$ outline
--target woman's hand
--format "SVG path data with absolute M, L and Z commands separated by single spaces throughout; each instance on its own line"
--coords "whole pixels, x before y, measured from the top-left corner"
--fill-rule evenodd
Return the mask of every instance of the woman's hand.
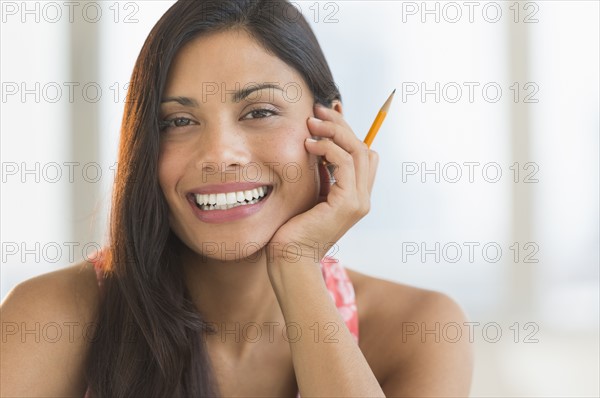
M 321 181 L 320 202 L 309 210 L 292 218 L 278 229 L 267 247 L 268 265 L 285 256 L 293 258 L 299 255 L 312 258 L 318 263 L 324 256 L 330 247 L 336 242 L 357 222 L 368 213 L 370 206 L 370 195 L 374 182 L 378 161 L 378 154 L 371 150 L 357 137 L 338 111 L 316 104 L 314 110 L 315 118 L 309 118 L 307 122 L 309 130 L 313 136 L 325 138 L 318 141 L 307 139 L 305 143 L 306 150 L 312 154 L 321 156 L 334 166 L 334 185 L 329 184 L 328 173 L 323 164 L 318 164 Z M 284 249 L 294 247 L 288 252 Z M 303 251 L 297 254 L 299 248 Z
M 325 283 L 319 264 L 329 247 L 345 234 L 347 230 L 368 213 L 370 206 L 370 194 L 374 181 L 378 160 L 377 154 L 357 138 L 340 113 L 334 110 L 317 106 L 314 113 L 319 120 L 312 118 L 307 121 L 311 135 L 325 139 L 306 141 L 305 148 L 311 154 L 322 157 L 335 166 L 334 172 L 335 184 L 329 184 L 329 178 L 321 178 L 321 196 L 314 207 L 290 219 L 277 230 L 267 247 L 267 271 L 286 323 L 295 326 L 298 330 L 296 337 L 290 344 L 294 369 L 299 388 L 306 396 L 329 396 L 333 395 L 383 397 L 383 392 L 373 372 L 345 324 Z M 316 325 L 329 325 L 336 329 L 336 345 L 308 337 Z M 320 176 L 328 176 L 325 167 L 320 164 Z M 289 253 L 281 249 L 287 246 L 293 247 Z M 302 258 L 298 259 L 298 248 L 302 250 Z

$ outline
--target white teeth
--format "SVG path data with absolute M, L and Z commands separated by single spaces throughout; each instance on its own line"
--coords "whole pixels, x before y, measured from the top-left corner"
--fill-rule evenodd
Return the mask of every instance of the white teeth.
M 196 202 L 201 205 L 210 203 L 209 202 L 209 195 L 207 194 L 195 194 Z
M 237 201 L 236 197 L 236 193 L 234 192 L 229 192 L 231 193 L 227 193 L 226 196 L 227 204 L 235 204 Z
M 236 201 L 238 202 L 242 202 L 246 199 L 245 198 L 244 192 L 238 191 L 240 192 L 236 192 Z
M 202 210 L 223 210 L 242 205 L 253 204 L 259 201 L 259 199 L 266 195 L 268 191 L 268 187 L 260 187 L 250 190 L 224 193 L 210 194 L 195 194 L 196 202 Z

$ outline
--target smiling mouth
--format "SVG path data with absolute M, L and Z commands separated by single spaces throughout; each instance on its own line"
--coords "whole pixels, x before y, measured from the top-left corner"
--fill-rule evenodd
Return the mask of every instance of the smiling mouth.
M 206 194 L 194 194 L 194 202 L 199 209 L 204 211 L 221 210 L 226 210 L 237 207 L 255 204 L 265 199 L 270 192 L 269 186 L 263 186 L 251 190 L 239 191 L 226 193 Z

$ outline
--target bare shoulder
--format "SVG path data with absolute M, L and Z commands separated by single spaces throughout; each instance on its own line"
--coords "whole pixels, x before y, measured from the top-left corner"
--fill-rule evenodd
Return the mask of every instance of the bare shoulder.
M 71 307 L 71 309 L 82 309 L 98 299 L 98 290 L 95 270 L 90 262 L 83 262 L 78 264 L 32 278 L 20 283 L 9 292 L 2 304 L 3 308 L 8 304 L 11 308 L 16 306 L 27 312 L 42 308 L 46 310 L 57 311 Z
M 92 264 L 85 262 L 70 267 L 35 277 L 21 283 L 11 290 L 2 303 L 1 308 L 2 319 L 1 372 L 2 396 L 82 396 L 85 391 L 83 369 L 96 315 L 99 293 L 94 270 Z
M 463 311 L 455 301 L 446 295 L 438 292 L 418 288 L 373 277 L 348 269 L 346 270 L 354 286 L 359 317 L 359 346 L 387 396 L 467 396 L 469 392 L 473 365 L 472 348 L 463 323 L 467 321 Z

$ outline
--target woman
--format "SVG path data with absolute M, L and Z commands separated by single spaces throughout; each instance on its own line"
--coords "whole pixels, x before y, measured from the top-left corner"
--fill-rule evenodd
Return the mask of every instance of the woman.
M 376 279 L 345 268 L 325 255 L 330 246 L 369 211 L 369 199 L 377 165 L 377 155 L 362 143 L 343 119 L 341 99 L 319 45 L 305 20 L 292 12 L 284 1 L 228 1 L 211 2 L 181 1 L 175 4 L 152 29 L 134 68 L 125 111 L 112 210 L 110 244 L 95 261 L 34 278 L 15 287 L 2 306 L 3 321 L 22 326 L 58 324 L 63 332 L 59 339 L 2 338 L 2 396 L 174 397 L 179 396 L 294 396 L 299 392 L 304 396 L 467 396 L 472 366 L 467 338 L 451 340 L 428 337 L 414 329 L 437 330 L 451 322 L 461 326 L 465 316 L 456 304 L 444 295 Z M 320 160 L 336 165 L 332 180 Z

